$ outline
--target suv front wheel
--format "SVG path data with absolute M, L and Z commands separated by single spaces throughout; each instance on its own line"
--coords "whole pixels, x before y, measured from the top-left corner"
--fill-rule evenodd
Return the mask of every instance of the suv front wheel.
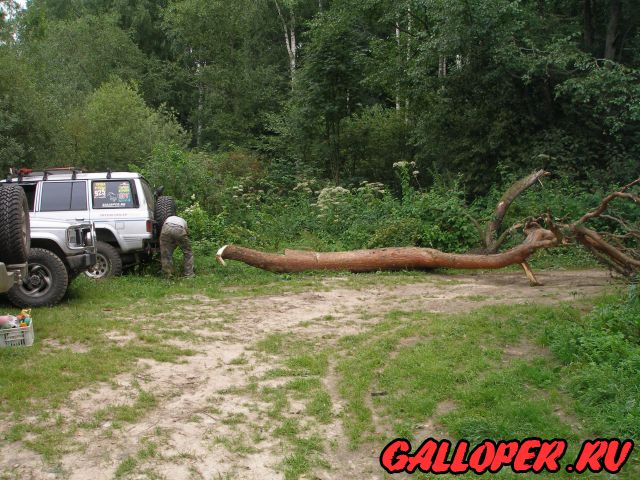
M 122 259 L 118 250 L 109 243 L 99 241 L 96 243 L 97 253 L 96 257 L 97 261 L 96 264 L 83 273 L 93 279 L 102 279 L 114 276 L 118 276 L 122 274 Z
M 68 283 L 68 276 L 66 267 L 62 260 L 54 253 L 48 250 L 40 248 L 32 248 L 28 258 L 28 273 L 21 283 L 11 288 L 8 293 L 9 300 L 18 307 L 38 307 L 55 305 L 61 300 L 67 291 Z

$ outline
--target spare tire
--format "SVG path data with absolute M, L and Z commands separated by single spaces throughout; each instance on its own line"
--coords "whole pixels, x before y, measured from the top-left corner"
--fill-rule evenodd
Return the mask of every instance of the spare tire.
M 165 221 L 168 217 L 176 215 L 177 210 L 176 207 L 176 203 L 174 198 L 170 196 L 161 196 L 157 198 L 155 205 L 154 214 L 155 221 L 159 228 L 158 231 L 160 231 Z
M 30 223 L 28 202 L 24 191 L 20 186 L 13 184 L 5 184 L 0 187 L 0 262 L 8 264 L 20 264 L 27 263 L 30 247 Z

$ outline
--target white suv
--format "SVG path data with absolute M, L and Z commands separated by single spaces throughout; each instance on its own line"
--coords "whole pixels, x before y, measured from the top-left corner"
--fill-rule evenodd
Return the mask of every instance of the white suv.
M 157 246 L 157 241 L 161 225 L 167 217 L 175 214 L 176 209 L 174 200 L 170 197 L 156 197 L 147 181 L 138 173 L 118 172 L 87 173 L 72 169 L 51 169 L 37 172 L 22 170 L 5 181 L 18 183 L 25 190 L 29 203 L 31 221 L 39 218 L 56 219 L 72 222 L 89 222 L 95 224 L 97 263 L 84 273 L 93 278 L 103 278 L 122 273 L 123 266 L 133 265 L 150 259 Z

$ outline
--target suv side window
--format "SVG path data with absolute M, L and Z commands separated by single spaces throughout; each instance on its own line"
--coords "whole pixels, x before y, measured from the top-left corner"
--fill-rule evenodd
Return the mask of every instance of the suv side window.
M 147 203 L 147 206 L 152 209 L 153 209 L 154 203 L 155 203 L 154 196 L 152 192 L 150 187 L 146 181 L 146 180 L 142 179 L 141 182 L 143 193 Z
M 76 181 L 74 182 L 42 182 L 42 188 L 40 210 L 42 212 L 66 211 L 87 210 L 86 187 L 86 182 L 82 181 Z
M 37 183 L 30 183 L 28 184 L 21 184 L 21 188 L 22 187 L 26 195 L 28 203 L 29 211 L 33 212 L 35 208 L 35 203 L 36 191 Z
M 138 200 L 133 186 L 131 182 L 127 180 L 107 180 L 105 181 L 92 181 L 92 190 L 93 208 L 98 209 L 125 208 L 138 208 Z

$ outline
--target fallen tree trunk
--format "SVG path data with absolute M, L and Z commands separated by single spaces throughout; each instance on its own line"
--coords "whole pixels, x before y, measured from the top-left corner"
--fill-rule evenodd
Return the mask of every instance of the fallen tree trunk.
M 366 272 L 382 270 L 395 270 L 410 269 L 419 270 L 439 268 L 478 269 L 496 269 L 516 264 L 526 264 L 526 260 L 538 249 L 556 245 L 556 237 L 552 232 L 541 227 L 533 221 L 525 229 L 527 237 L 523 243 L 502 253 L 490 255 L 474 254 L 458 254 L 446 253 L 435 249 L 412 247 L 384 248 L 343 252 L 317 252 L 286 250 L 284 254 L 267 253 L 234 245 L 226 245 L 217 252 L 217 260 L 224 265 L 224 260 L 237 260 L 258 268 L 279 273 L 298 272 L 308 270 L 347 270 L 353 272 Z
M 238 260 L 255 267 L 278 273 L 297 272 L 308 270 L 345 270 L 356 272 L 411 269 L 420 270 L 439 268 L 478 269 L 497 269 L 520 264 L 532 285 L 540 285 L 526 260 L 537 250 L 572 243 L 582 244 L 596 259 L 622 275 L 631 276 L 640 274 L 640 228 L 628 220 L 604 213 L 614 199 L 628 200 L 639 206 L 640 196 L 630 191 L 632 187 L 640 185 L 640 177 L 638 179 L 604 198 L 598 207 L 571 224 L 556 224 L 549 213 L 540 218 L 547 228 L 543 228 L 537 221 L 529 220 L 524 229 L 527 238 L 519 245 L 501 253 L 483 254 L 454 254 L 428 248 L 409 247 L 387 248 L 341 252 L 318 252 L 286 250 L 284 254 L 268 253 L 233 245 L 226 245 L 218 250 L 216 258 L 222 265 L 227 260 Z M 518 195 L 547 172 L 538 171 L 513 185 L 503 197 L 504 203 L 499 204 L 490 230 L 495 232 L 501 223 L 507 208 Z M 585 227 L 586 222 L 598 218 L 617 223 L 623 234 L 600 232 Z M 521 226 L 515 225 L 508 230 L 513 232 Z M 485 240 L 495 238 L 493 235 Z

